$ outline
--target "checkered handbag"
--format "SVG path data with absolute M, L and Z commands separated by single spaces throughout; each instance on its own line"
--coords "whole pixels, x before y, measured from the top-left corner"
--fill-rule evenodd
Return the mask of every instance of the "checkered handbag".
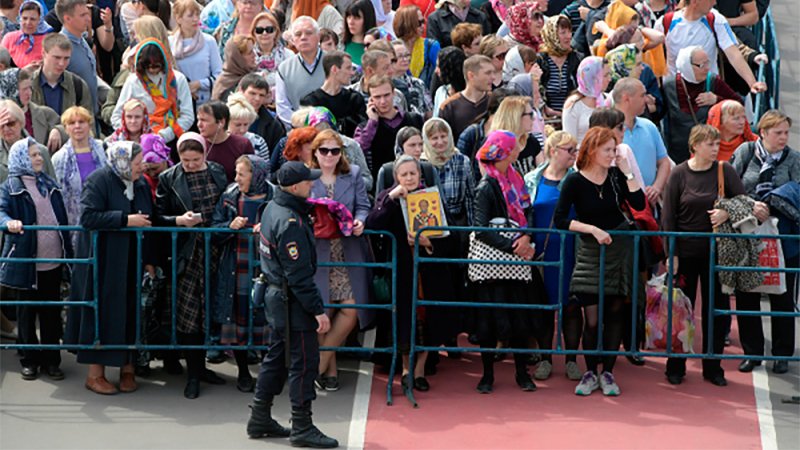
M 468 263 L 468 276 L 471 282 L 495 281 L 502 280 L 532 281 L 532 275 L 531 266 L 527 265 L 515 265 Z M 479 260 L 512 261 L 525 261 L 524 259 L 512 253 L 508 253 L 491 246 L 476 238 L 475 232 L 471 232 L 469 238 L 469 249 L 468 258 Z M 502 231 L 498 233 L 503 237 L 514 240 L 519 233 L 511 231 Z

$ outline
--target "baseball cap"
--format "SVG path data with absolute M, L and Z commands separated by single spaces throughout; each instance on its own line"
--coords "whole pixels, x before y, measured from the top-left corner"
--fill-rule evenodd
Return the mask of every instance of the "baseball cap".
M 317 169 L 309 169 L 304 163 L 297 161 L 290 161 L 283 164 L 278 170 L 276 178 L 278 185 L 285 187 L 291 186 L 304 181 L 309 181 L 318 179 L 321 175 L 321 171 Z

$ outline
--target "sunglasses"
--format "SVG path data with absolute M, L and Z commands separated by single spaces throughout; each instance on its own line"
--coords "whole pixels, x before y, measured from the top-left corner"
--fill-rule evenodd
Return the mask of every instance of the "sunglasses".
M 557 148 L 570 154 L 570 155 L 574 155 L 578 153 L 578 148 L 576 147 L 559 147 L 561 146 L 557 147 Z
M 258 35 L 265 33 L 271 34 L 275 32 L 275 27 L 271 26 L 266 26 L 268 27 L 255 27 L 254 29 L 254 33 Z
M 329 155 L 336 156 L 340 155 L 341 151 L 341 148 L 337 147 L 329 148 L 325 147 L 321 147 L 317 149 L 320 154 L 323 155 Z
M 508 52 L 508 51 L 504 52 L 494 55 L 494 58 L 498 60 L 503 60 L 505 59 Z

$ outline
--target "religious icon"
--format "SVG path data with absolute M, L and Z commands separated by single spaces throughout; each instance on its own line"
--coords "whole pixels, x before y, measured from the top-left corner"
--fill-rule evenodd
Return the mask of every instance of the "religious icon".
M 433 187 L 409 193 L 402 203 L 403 211 L 406 222 L 407 229 L 413 234 L 424 227 L 443 226 L 447 226 L 446 219 L 443 213 L 440 195 L 438 187 Z M 431 238 L 448 236 L 449 232 L 442 230 L 428 230 L 423 232 L 425 236 Z

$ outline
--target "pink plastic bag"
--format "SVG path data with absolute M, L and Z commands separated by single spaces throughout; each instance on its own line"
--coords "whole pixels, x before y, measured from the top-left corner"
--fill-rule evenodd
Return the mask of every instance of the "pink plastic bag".
M 645 316 L 646 321 L 645 326 L 646 332 L 645 349 L 667 349 L 668 295 L 668 290 L 665 282 L 666 274 L 655 276 L 648 282 L 646 291 L 647 297 Z M 679 353 L 693 353 L 693 343 L 695 332 L 694 316 L 691 303 L 688 297 L 678 288 L 673 288 L 672 339 L 672 352 Z

